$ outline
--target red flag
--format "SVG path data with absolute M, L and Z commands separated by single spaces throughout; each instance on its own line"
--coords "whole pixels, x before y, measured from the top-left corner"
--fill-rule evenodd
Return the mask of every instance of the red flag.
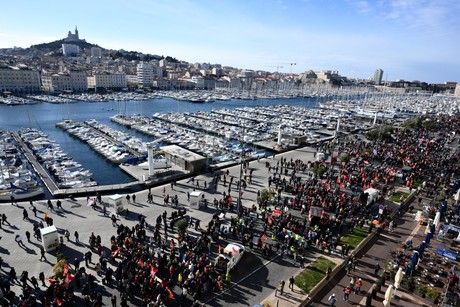
M 173 299 L 174 297 L 174 295 L 172 291 L 168 288 L 167 289 L 167 290 L 169 294 L 169 299 Z
M 154 277 L 158 270 L 158 269 L 151 265 L 151 276 Z
M 71 273 L 67 273 L 65 278 L 65 282 L 68 286 L 74 279 L 74 275 L 73 277 Z
M 65 263 L 63 264 L 64 274 L 67 274 L 69 270 L 69 268 L 67 264 L 68 263 Z
M 119 248 L 113 252 L 112 255 L 114 257 L 118 256 L 121 252 L 121 248 Z
M 142 259 L 139 259 L 138 261 L 138 265 L 141 267 L 145 266 L 144 265 L 144 263 Z
M 174 247 L 174 242 L 172 238 L 170 241 L 170 249 L 173 249 Z

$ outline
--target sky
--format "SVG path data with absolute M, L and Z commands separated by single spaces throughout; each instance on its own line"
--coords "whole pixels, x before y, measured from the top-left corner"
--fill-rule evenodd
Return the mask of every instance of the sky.
M 402 79 L 409 81 L 418 80 L 431 83 L 460 82 L 460 0 L 454 0 L 113 0 L 92 0 L 66 1 L 43 0 L 39 1 L 3 1 L 0 22 L 0 48 L 27 47 L 64 38 L 68 32 L 78 26 L 80 38 L 108 49 L 120 49 L 173 57 L 192 63 L 208 63 L 247 69 L 299 73 L 311 70 L 336 70 L 343 76 L 368 79 L 378 67 L 384 70 L 383 80 L 391 81 Z

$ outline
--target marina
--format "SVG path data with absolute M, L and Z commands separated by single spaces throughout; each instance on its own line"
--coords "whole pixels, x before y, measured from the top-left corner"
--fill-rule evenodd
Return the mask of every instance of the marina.
M 231 92 L 215 91 L 214 96 L 228 95 L 231 100 L 217 99 L 211 104 L 201 104 L 161 97 L 167 95 L 161 91 L 150 96 L 141 93 L 113 95 L 110 101 L 99 95 L 81 102 L 75 95 L 64 95 L 59 102 L 17 105 L 13 108 L 24 114 L 17 123 L 4 125 L 18 131 L 19 141 L 28 145 L 22 148 L 52 196 L 59 196 L 110 191 L 114 189 L 131 189 L 189 175 L 194 173 L 172 162 L 173 156 L 166 159 L 163 149 L 165 145 L 173 145 L 201 156 L 207 159 L 206 167 L 199 170 L 216 169 L 237 164 L 241 157 L 248 160 L 261 158 L 307 145 L 312 145 L 332 139 L 339 134 L 355 133 L 367 130 L 380 123 L 398 124 L 411 115 L 427 112 L 453 112 L 458 106 L 458 101 L 451 101 L 450 97 L 411 95 L 401 97 L 407 107 L 402 109 L 401 104 L 396 102 L 397 95 L 369 95 L 360 100 L 349 95 L 306 98 L 244 100 L 232 98 Z M 156 152 L 155 176 L 149 174 L 147 162 L 147 147 L 150 143 Z M 54 114 L 54 118 L 48 117 L 44 122 L 36 118 L 45 107 L 47 114 Z M 388 109 L 377 105 L 379 99 L 388 100 Z M 45 135 L 56 136 L 59 142 L 44 139 Z M 6 105 L 1 106 L 6 112 L 1 113 L 7 116 L 11 109 Z M 127 97 L 139 97 L 139 101 L 122 100 Z M 88 164 L 91 159 L 103 160 L 94 165 Z M 70 156 L 76 156 L 83 161 L 70 160 Z M 101 175 L 108 177 L 101 180 L 94 178 Z M 63 120 L 56 119 L 57 114 L 62 114 Z M 37 128 L 23 130 L 28 126 L 37 126 Z M 70 149 L 69 155 L 61 147 Z M 85 118 L 90 113 L 94 119 Z M 94 153 L 85 149 L 91 147 Z M 79 98 L 86 99 L 87 94 Z
M 19 200 L 27 199 L 39 196 L 44 194 L 44 190 L 39 184 L 35 175 L 23 153 L 20 151 L 20 146 L 12 133 L 5 131 L 0 131 L 0 201 L 11 201 L 12 199 Z

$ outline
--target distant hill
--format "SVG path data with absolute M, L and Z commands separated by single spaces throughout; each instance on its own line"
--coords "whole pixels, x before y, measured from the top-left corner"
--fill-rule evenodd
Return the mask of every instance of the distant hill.
M 97 47 L 102 48 L 98 46 L 99 45 L 89 43 L 85 41 L 77 41 L 67 42 L 63 39 L 55 41 L 49 43 L 45 43 L 34 45 L 31 46 L 30 49 L 37 49 L 45 51 L 57 51 L 61 48 L 63 43 L 68 43 L 74 45 L 76 45 L 80 47 L 80 49 L 89 49 L 93 47 Z

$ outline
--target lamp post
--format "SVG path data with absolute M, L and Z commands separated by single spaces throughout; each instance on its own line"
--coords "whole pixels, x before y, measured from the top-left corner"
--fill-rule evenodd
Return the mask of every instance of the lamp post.
M 241 148 L 240 163 L 239 183 L 238 189 L 237 204 L 237 211 L 238 215 L 240 213 L 241 205 L 241 198 L 242 178 L 243 174 L 244 154 L 244 142 L 245 130 L 243 127 L 242 139 L 240 143 L 242 144 Z

